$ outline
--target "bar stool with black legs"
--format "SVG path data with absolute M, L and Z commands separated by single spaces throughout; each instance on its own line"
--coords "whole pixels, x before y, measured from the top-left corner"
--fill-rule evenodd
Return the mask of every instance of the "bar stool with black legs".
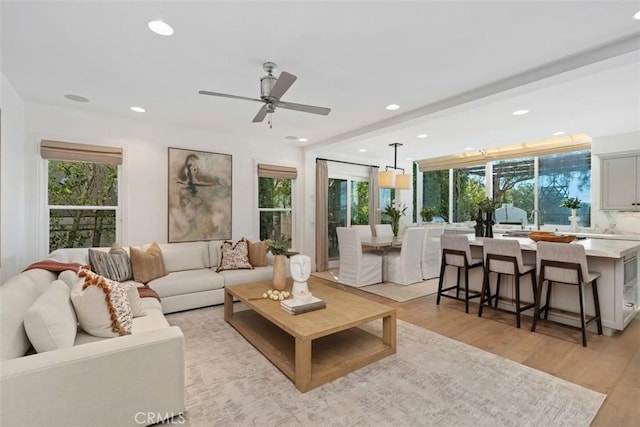
M 440 238 L 442 253 L 442 257 L 437 297 L 437 305 L 439 305 L 441 297 L 446 297 L 465 301 L 465 312 L 469 313 L 469 299 L 480 297 L 481 292 L 469 291 L 469 270 L 478 267 L 483 267 L 483 259 L 472 258 L 468 237 L 464 235 L 457 235 L 443 234 Z M 443 284 L 445 272 L 447 266 L 454 266 L 457 270 L 457 280 L 455 285 L 447 288 L 443 289 Z M 460 298 L 460 286 L 461 270 L 464 272 L 465 284 L 464 291 L 465 295 L 464 299 Z M 455 296 L 443 293 L 454 289 L 457 291 Z M 489 298 L 491 296 L 489 291 Z
M 501 279 L 503 275 L 508 275 L 513 276 L 515 290 L 516 318 L 516 326 L 520 329 L 521 321 L 521 312 L 534 308 L 535 304 L 533 302 L 523 306 L 521 305 L 520 294 L 520 278 L 526 275 L 530 275 L 533 293 L 532 296 L 535 300 L 536 292 L 536 265 L 524 265 L 520 243 L 516 240 L 485 238 L 483 241 L 483 248 L 485 259 L 485 271 L 483 285 L 481 293 L 478 316 L 482 318 L 484 303 L 486 300 L 491 307 L 491 298 L 485 298 L 485 293 L 490 292 L 490 281 L 491 273 L 497 273 L 497 278 L 496 291 L 494 296 L 495 300 L 495 307 L 498 308 L 498 303 L 500 291 Z
M 535 332 L 537 322 L 543 310 L 547 320 L 551 301 L 552 284 L 563 284 L 577 286 L 580 310 L 580 318 L 582 337 L 582 346 L 587 347 L 586 326 L 595 320 L 597 327 L 598 335 L 602 335 L 602 325 L 597 287 L 597 279 L 601 273 L 589 272 L 584 247 L 578 244 L 552 243 L 548 242 L 537 242 L 537 261 L 539 272 L 539 277 L 534 316 L 531 331 Z M 585 288 L 588 284 L 592 284 L 593 302 L 595 314 L 590 320 L 586 321 L 585 306 Z M 547 281 L 548 286 L 545 305 L 541 308 L 542 286 Z

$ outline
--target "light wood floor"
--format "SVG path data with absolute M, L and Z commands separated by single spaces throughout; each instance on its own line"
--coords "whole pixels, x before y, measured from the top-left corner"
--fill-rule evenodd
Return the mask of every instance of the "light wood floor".
M 470 304 L 470 314 L 464 312 L 464 302 L 443 298 L 439 306 L 436 305 L 436 294 L 401 303 L 349 287 L 325 281 L 324 282 L 371 300 L 386 304 L 396 308 L 399 319 L 523 364 L 607 395 L 606 399 L 592 425 L 597 426 L 640 426 L 640 319 L 635 318 L 623 332 L 611 337 L 588 334 L 588 348 L 582 347 L 580 330 L 542 321 L 538 323 L 535 333 L 530 332 L 531 318 L 523 315 L 521 329 L 515 328 L 515 315 L 486 308 L 481 319 L 477 315 L 478 307 L 477 303 Z

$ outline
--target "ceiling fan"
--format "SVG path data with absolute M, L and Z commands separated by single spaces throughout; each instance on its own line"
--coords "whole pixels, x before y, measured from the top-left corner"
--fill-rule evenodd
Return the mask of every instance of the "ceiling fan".
M 252 121 L 253 123 L 262 122 L 267 115 L 275 112 L 276 107 L 305 112 L 323 115 L 328 115 L 331 110 L 327 108 L 295 103 L 285 102 L 280 100 L 284 94 L 296 80 L 296 76 L 285 71 L 281 72 L 279 77 L 276 78 L 273 74 L 277 67 L 276 63 L 270 62 L 263 63 L 263 70 L 269 73 L 260 79 L 261 83 L 261 94 L 260 99 L 233 95 L 215 92 L 200 90 L 199 94 L 246 100 L 256 101 L 264 103 Z M 271 127 L 270 119 L 269 123 Z

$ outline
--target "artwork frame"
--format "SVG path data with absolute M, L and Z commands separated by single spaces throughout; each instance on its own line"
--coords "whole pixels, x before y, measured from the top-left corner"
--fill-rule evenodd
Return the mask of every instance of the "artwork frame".
M 232 239 L 232 155 L 220 153 L 169 147 L 168 154 L 168 243 L 198 241 L 221 240 Z

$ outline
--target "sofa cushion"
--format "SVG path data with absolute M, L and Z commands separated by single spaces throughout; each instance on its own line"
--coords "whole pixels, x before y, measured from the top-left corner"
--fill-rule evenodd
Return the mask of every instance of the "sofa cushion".
M 184 242 L 180 243 L 161 244 L 160 247 L 167 272 L 171 272 L 197 269 L 210 268 L 209 259 L 209 251 L 207 242 Z
M 210 269 L 201 269 L 199 270 L 189 270 L 170 273 L 166 276 L 151 281 L 148 286 L 155 290 L 161 298 L 179 295 L 199 292 L 224 288 L 224 277 Z
M 163 255 L 161 250 L 157 243 L 152 243 L 146 251 L 133 247 L 130 248 L 131 262 L 134 280 L 143 283 L 147 283 L 152 280 L 167 275 L 167 272 L 164 264 Z
M 112 337 L 130 334 L 133 316 L 126 288 L 106 281 L 104 277 L 100 276 L 89 270 L 81 269 L 77 275 L 85 278 L 84 282 L 77 282 L 71 290 L 71 299 L 81 327 L 90 334 L 101 337 Z
M 74 309 L 70 300 L 70 288 L 61 280 L 54 280 L 46 290 L 25 313 L 24 320 L 24 327 L 31 343 L 38 353 L 71 347 L 73 346 L 77 331 L 77 320 Z
M 129 256 L 123 248 L 118 243 L 114 243 L 109 253 L 93 249 L 88 249 L 89 262 L 92 270 L 98 274 L 113 280 L 120 282 L 133 278 L 131 264 Z
M 267 241 L 258 241 L 256 242 L 249 242 L 249 260 L 250 264 L 254 267 L 267 267 L 267 261 L 266 257 L 267 251 Z
M 76 272 L 69 270 L 65 270 L 58 275 L 58 279 L 63 281 L 69 288 L 70 289 L 72 289 L 76 282 L 85 280 L 82 278 L 78 277 L 77 272 Z
M 223 242 L 221 249 L 221 256 L 220 263 L 215 271 L 219 272 L 224 270 L 247 269 L 252 269 L 253 267 L 249 262 L 248 242 L 246 239 L 242 238 L 234 244 L 230 241 Z
M 271 280 L 273 275 L 273 269 L 272 265 L 267 267 L 257 267 L 252 270 L 228 270 L 222 271 L 218 274 L 223 275 L 225 287 L 228 286 L 256 281 Z
M 218 240 L 208 241 L 209 257 L 209 267 L 216 269 L 220 262 L 220 254 L 221 248 L 223 241 Z

